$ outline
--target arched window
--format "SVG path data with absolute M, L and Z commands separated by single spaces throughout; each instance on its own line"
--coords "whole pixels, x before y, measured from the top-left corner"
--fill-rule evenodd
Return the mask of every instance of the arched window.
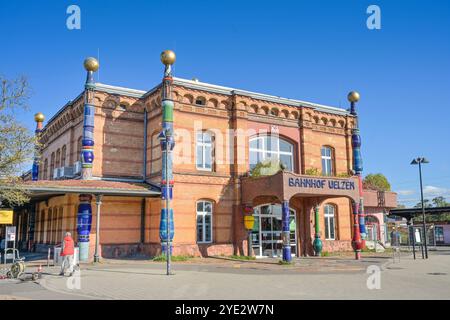
M 56 156 L 56 168 L 59 168 L 61 163 L 61 153 L 60 149 L 57 149 Z
M 66 163 L 66 145 L 64 145 L 61 150 L 61 167 L 65 167 Z
M 39 228 L 40 232 L 39 237 L 40 243 L 44 243 L 45 231 L 45 210 L 42 210 L 41 213 L 40 220 L 39 222 L 40 226 Z
M 45 159 L 44 163 L 43 174 L 43 180 L 47 180 L 48 178 L 48 159 Z
M 77 141 L 77 161 L 81 161 L 81 157 L 82 143 L 82 137 L 80 136 Z
M 330 204 L 326 204 L 324 207 L 325 230 L 325 239 L 328 240 L 335 240 L 336 219 L 335 214 L 335 206 Z
M 50 168 L 49 177 L 50 179 L 48 180 L 53 180 L 54 175 L 55 163 L 55 155 L 54 151 L 51 155 Z
M 293 144 L 277 136 L 272 136 L 268 135 L 266 136 L 260 136 L 251 138 L 249 143 L 250 169 L 252 169 L 259 163 L 267 159 L 277 159 L 285 166 L 288 171 L 294 171 L 294 162 L 293 153 L 294 149 Z
M 50 244 L 52 240 L 51 241 L 52 229 L 53 215 L 53 211 L 50 207 L 48 210 L 48 214 L 47 225 L 45 236 L 46 241 L 45 242 L 49 244 Z
M 213 203 L 209 201 L 202 200 L 197 202 L 196 214 L 197 232 L 197 243 L 212 243 L 212 217 Z
M 57 242 L 61 242 L 63 239 L 63 231 L 62 227 L 64 215 L 63 207 L 60 207 L 59 212 L 58 229 L 57 227 L 58 232 L 57 237 Z
M 196 132 L 196 168 L 199 170 L 212 171 L 213 167 L 213 136 L 210 132 L 206 131 Z
M 335 174 L 334 167 L 334 152 L 332 148 L 327 146 L 322 146 L 321 150 L 322 170 L 322 175 L 327 176 L 332 176 Z
M 197 105 L 201 105 L 202 106 L 206 105 L 206 100 L 205 98 L 200 96 L 201 97 L 197 97 L 195 101 L 196 106 Z

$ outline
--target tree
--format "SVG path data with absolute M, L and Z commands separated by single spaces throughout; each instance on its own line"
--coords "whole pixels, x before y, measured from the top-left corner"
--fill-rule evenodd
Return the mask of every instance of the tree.
M 389 191 L 391 190 L 391 186 L 387 179 L 383 174 L 379 173 L 375 174 L 369 174 L 364 178 L 363 182 L 363 186 L 366 190 L 367 189 L 382 191 Z
M 433 206 L 429 199 L 424 199 L 424 208 L 429 208 L 433 207 Z M 416 208 L 420 208 L 422 207 L 422 203 L 421 202 L 417 203 L 414 207 Z
M 430 201 L 429 199 L 424 199 L 424 206 L 425 208 L 438 207 L 443 207 L 450 206 L 450 203 L 446 202 L 444 197 L 440 196 L 434 198 Z M 413 207 L 417 208 L 421 208 L 421 202 L 419 202 Z
M 0 187 L 7 185 L 9 189 L 0 188 L 0 202 L 6 202 L 10 205 L 19 205 L 25 203 L 28 199 L 27 195 L 20 186 L 20 181 L 19 174 L 24 164 L 32 159 L 33 152 L 36 141 L 34 137 L 25 126 L 18 121 L 16 116 L 18 112 L 28 111 L 28 101 L 30 92 L 28 83 L 26 78 L 22 77 L 12 80 L 0 76 L 0 175 Z
M 443 196 L 440 196 L 433 198 L 432 201 L 435 207 L 443 207 L 450 206 L 450 203 L 446 202 L 445 198 Z

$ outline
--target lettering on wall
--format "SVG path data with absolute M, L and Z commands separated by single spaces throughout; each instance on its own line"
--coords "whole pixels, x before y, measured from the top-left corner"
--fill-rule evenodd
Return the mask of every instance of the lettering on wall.
M 355 182 L 348 180 L 333 180 L 313 178 L 296 178 L 290 177 L 288 180 L 289 187 L 310 188 L 324 189 L 341 190 L 355 190 Z

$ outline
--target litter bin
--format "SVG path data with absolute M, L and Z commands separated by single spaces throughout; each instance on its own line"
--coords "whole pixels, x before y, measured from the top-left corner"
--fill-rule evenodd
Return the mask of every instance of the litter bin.
M 59 255 L 61 254 L 61 249 L 63 249 L 59 246 L 55 246 L 54 249 L 54 265 L 57 266 L 55 265 L 62 266 L 63 256 Z M 73 266 L 77 266 L 79 263 L 79 247 L 75 247 L 74 250 Z

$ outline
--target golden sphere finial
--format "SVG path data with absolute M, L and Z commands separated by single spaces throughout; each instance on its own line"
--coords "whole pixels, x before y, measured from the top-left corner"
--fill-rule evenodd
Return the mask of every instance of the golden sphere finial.
M 347 97 L 349 101 L 355 103 L 359 101 L 360 99 L 360 95 L 359 93 L 355 91 L 351 91 L 348 95 Z
M 96 58 L 90 57 L 89 57 L 84 60 L 84 68 L 88 71 L 96 72 L 97 71 L 99 67 L 99 63 Z
M 44 122 L 45 118 L 44 114 L 40 112 L 38 114 L 37 112 L 34 116 L 34 120 L 37 122 Z
M 165 65 L 171 65 L 175 63 L 176 57 L 175 53 L 171 50 L 166 50 L 161 53 L 161 62 Z

